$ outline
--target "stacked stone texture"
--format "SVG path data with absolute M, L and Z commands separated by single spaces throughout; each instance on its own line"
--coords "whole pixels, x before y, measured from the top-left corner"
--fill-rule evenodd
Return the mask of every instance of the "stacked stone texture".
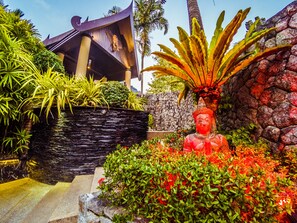
M 154 120 L 154 124 L 152 130 L 159 131 L 174 131 L 180 129 L 186 129 L 190 128 L 194 124 L 192 116 L 192 112 L 196 109 L 195 108 L 192 97 L 189 93 L 188 97 L 182 101 L 180 105 L 178 105 L 178 92 L 170 92 L 172 93 L 150 94 L 146 95 L 148 102 L 146 107 L 146 111 L 147 111 L 153 116 Z
M 31 178 L 47 183 L 54 184 L 58 181 L 71 182 L 76 175 L 89 174 L 93 174 L 96 167 L 103 166 L 107 155 L 116 149 L 117 145 L 128 146 L 141 142 L 146 139 L 147 129 L 148 124 L 147 119 L 148 114 L 145 112 L 119 109 L 95 108 L 73 108 L 74 115 L 69 111 L 62 112 L 61 117 L 57 118 L 57 115 L 51 116 L 48 121 L 44 120 L 33 126 L 30 150 L 31 163 L 35 163 L 30 174 Z
M 297 146 L 297 2 L 294 1 L 273 17 L 266 21 L 262 28 L 276 27 L 276 30 L 260 42 L 261 48 L 271 47 L 284 44 L 291 44 L 292 46 L 290 50 L 280 52 L 274 55 L 269 56 L 255 64 L 250 65 L 248 68 L 242 71 L 229 81 L 224 90 L 225 95 L 231 96 L 232 109 L 221 113 L 221 123 L 225 129 L 234 129 L 252 123 L 256 124 L 258 128 L 256 136 L 266 139 L 274 149 L 280 149 L 287 147 Z

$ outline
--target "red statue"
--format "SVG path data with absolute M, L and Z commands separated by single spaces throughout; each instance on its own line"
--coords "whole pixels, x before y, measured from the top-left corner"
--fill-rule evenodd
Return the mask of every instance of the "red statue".
M 215 134 L 215 121 L 214 114 L 212 110 L 205 107 L 202 107 L 193 112 L 193 116 L 195 121 L 196 127 L 196 133 L 188 135 L 185 139 L 183 149 L 186 152 L 192 152 L 192 151 L 200 153 L 204 153 L 205 155 L 209 155 L 213 152 L 230 152 L 227 140 L 223 135 L 219 134 Z

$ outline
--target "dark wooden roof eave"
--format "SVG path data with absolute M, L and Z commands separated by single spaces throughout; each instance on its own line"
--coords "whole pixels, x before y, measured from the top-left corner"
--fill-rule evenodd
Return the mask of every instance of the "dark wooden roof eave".
M 137 55 L 137 51 L 135 45 L 134 27 L 133 22 L 133 0 L 130 5 L 125 9 L 116 14 L 98 19 L 90 21 L 87 20 L 82 23 L 80 23 L 81 17 L 77 16 L 72 16 L 71 23 L 74 29 L 72 29 L 55 37 L 51 38 L 47 37 L 43 42 L 44 44 L 49 50 L 54 51 L 62 45 L 81 33 L 84 33 L 90 30 L 107 26 L 127 18 L 129 18 L 130 22 L 131 32 L 133 37 L 134 43 L 134 51 L 135 65 L 132 70 L 132 76 L 138 76 L 139 81 L 140 80 Z
M 77 33 L 83 32 L 97 28 L 104 27 L 124 19 L 130 16 L 132 21 L 133 21 L 133 12 L 132 8 L 133 4 L 133 0 L 130 5 L 124 10 L 116 14 L 98 19 L 90 21 L 86 21 L 82 23 L 80 22 L 81 18 L 81 17 L 77 16 L 73 16 L 71 20 L 71 23 L 74 29 L 71 30 L 61 34 L 52 38 L 47 37 L 43 42 L 45 46 L 53 45 L 54 44 L 64 39 L 69 39 L 70 36 L 70 39 L 73 33 L 79 34 Z M 133 24 L 131 24 L 131 29 L 133 29 Z
M 128 17 L 130 17 L 133 22 L 133 9 L 132 11 L 133 2 L 131 2 L 131 4 L 125 9 L 113 15 L 94 20 L 90 21 L 86 21 L 82 23 L 81 22 L 81 17 L 79 16 L 73 16 L 71 20 L 71 23 L 74 29 L 78 31 L 82 32 L 98 28 L 99 27 L 104 27 L 122 20 Z

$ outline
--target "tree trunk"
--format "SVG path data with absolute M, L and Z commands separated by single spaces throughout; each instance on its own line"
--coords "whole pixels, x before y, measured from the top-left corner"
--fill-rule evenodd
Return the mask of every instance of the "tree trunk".
M 141 59 L 141 71 L 140 75 L 141 79 L 141 96 L 143 96 L 144 88 L 144 87 L 143 84 L 144 86 L 143 79 L 143 74 L 142 70 L 144 69 L 144 56 L 145 58 L 144 52 L 142 52 Z
M 215 113 L 218 108 L 219 102 L 220 104 L 221 94 L 221 89 L 213 88 L 214 89 L 204 88 L 206 89 L 194 90 L 194 91 L 196 98 L 197 103 L 201 97 L 204 101 L 206 107 L 214 111 Z
M 189 18 L 190 32 L 191 34 L 192 32 L 192 19 L 195 18 L 197 19 L 200 26 L 202 30 L 204 29 L 203 26 L 201 15 L 198 4 L 197 0 L 187 0 L 188 14 Z

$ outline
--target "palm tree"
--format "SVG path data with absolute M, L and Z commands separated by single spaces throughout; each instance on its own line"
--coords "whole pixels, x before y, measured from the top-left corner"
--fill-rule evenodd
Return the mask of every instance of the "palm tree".
M 108 12 L 108 14 L 104 16 L 108 16 L 116 14 L 122 11 L 122 9 L 121 8 L 117 6 L 113 6 Z
M 161 52 L 153 52 L 158 58 L 170 62 L 171 66 L 167 66 L 157 65 L 148 67 L 143 71 L 155 71 L 159 76 L 168 75 L 172 75 L 178 77 L 184 82 L 185 86 L 184 90 L 180 93 L 179 102 L 191 89 L 196 95 L 197 102 L 200 96 L 204 99 L 206 106 L 216 111 L 220 99 L 221 87 L 227 80 L 238 72 L 259 59 L 268 55 L 275 53 L 281 49 L 285 49 L 292 46 L 287 45 L 268 48 L 262 51 L 255 45 L 255 49 L 246 53 L 247 50 L 263 37 L 275 29 L 273 28 L 261 30 L 256 32 L 255 29 L 259 21 L 258 19 L 249 29 L 244 39 L 238 42 L 232 47 L 230 46 L 234 37 L 248 13 L 250 8 L 243 11 L 241 9 L 226 27 L 222 29 L 222 23 L 224 19 L 224 10 L 221 14 L 218 19 L 216 28 L 210 44 L 207 43 L 207 39 L 196 18 L 193 19 L 192 24 L 193 29 L 191 36 L 182 28 L 178 26 L 179 36 L 179 41 L 173 38 L 170 39 L 177 50 L 178 54 L 171 50 L 170 48 L 160 44 Z
M 164 29 L 164 34 L 166 34 L 168 30 L 168 21 L 164 17 L 164 10 L 162 6 L 161 1 L 149 0 L 136 0 L 135 3 L 134 24 L 136 32 L 138 39 L 138 48 L 141 54 L 141 70 L 143 70 L 144 66 L 144 60 L 145 56 L 149 56 L 151 53 L 151 44 L 149 34 L 153 31 L 157 29 L 162 30 Z M 141 94 L 143 94 L 143 73 L 141 72 Z
M 200 11 L 197 0 L 187 0 L 188 15 L 189 19 L 190 31 L 191 33 L 192 27 L 192 19 L 195 18 L 197 19 L 199 24 L 202 30 L 203 28 L 203 26 L 202 19 Z M 161 4 L 165 4 L 166 2 L 166 0 L 161 0 Z
M 195 18 L 197 19 L 200 26 L 203 31 L 203 24 L 201 15 L 197 0 L 187 0 L 188 15 L 189 19 L 190 31 L 191 34 L 192 30 L 192 22 L 193 18 Z

